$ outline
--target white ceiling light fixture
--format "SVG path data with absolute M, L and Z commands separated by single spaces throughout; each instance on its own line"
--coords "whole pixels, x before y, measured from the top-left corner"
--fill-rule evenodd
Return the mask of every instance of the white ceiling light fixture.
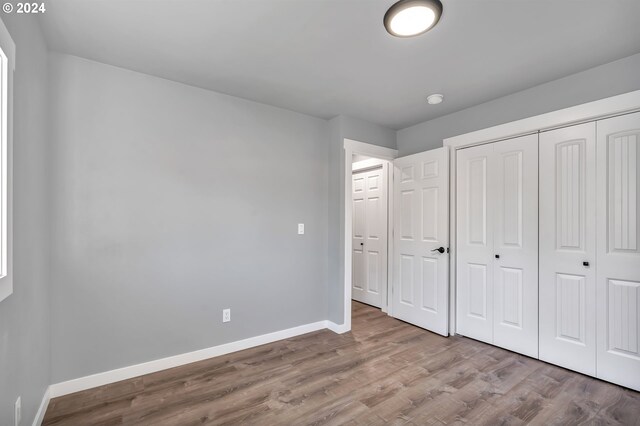
M 432 94 L 427 97 L 427 100 L 428 104 L 432 105 L 436 105 L 442 103 L 444 99 L 444 96 L 441 94 Z
M 439 20 L 443 9 L 442 3 L 438 0 L 400 0 L 390 7 L 384 17 L 384 26 L 389 33 L 397 37 L 413 37 L 424 33 L 434 27 Z

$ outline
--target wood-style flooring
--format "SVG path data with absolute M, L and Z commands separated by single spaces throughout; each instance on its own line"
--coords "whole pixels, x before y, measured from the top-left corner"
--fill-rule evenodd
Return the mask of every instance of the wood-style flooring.
M 272 425 L 383 425 L 431 425 L 454 424 L 481 425 L 518 425 L 523 424 L 556 425 L 590 424 L 597 425 L 640 425 L 640 393 L 636 392 L 463 337 L 445 338 L 389 317 L 374 308 L 354 302 L 352 332 L 341 335 L 325 330 L 81 392 L 53 399 L 46 413 L 44 425 L 190 425 L 213 424 Z

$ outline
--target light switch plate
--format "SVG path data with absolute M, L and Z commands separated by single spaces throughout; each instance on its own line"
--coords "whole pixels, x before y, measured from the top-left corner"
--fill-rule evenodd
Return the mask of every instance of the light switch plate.
M 298 226 L 298 234 L 300 235 L 304 234 L 305 230 L 304 232 L 304 225 L 303 223 L 299 223 Z
M 230 322 L 231 318 L 230 309 L 224 309 L 223 312 L 223 323 L 226 322 Z

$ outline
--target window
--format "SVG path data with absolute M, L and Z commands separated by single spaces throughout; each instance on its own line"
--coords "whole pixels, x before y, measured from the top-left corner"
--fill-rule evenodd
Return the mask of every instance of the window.
M 2 21 L 0 21 L 0 301 L 12 294 L 13 290 L 12 262 L 12 218 L 11 214 L 12 206 L 12 178 L 11 174 L 12 166 L 12 131 L 11 127 L 12 107 L 12 87 L 15 52 L 15 45 Z

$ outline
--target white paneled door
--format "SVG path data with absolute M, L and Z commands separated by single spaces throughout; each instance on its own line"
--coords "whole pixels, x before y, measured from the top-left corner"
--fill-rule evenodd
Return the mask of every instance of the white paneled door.
M 597 236 L 596 275 L 597 309 L 597 377 L 635 389 L 640 391 L 640 156 L 640 113 L 597 121 Z
M 392 300 L 392 316 L 442 335 L 448 336 L 448 262 L 449 256 L 448 199 L 448 147 L 433 150 L 396 159 L 394 165 L 394 278 Z
M 539 273 L 540 321 L 539 354 L 540 359 L 590 375 L 596 375 L 596 159 L 596 123 L 592 122 L 542 133 L 540 139 L 540 261 Z
M 353 252 L 352 299 L 378 307 L 386 303 L 382 296 L 386 295 L 387 277 L 387 219 L 388 215 L 387 192 L 387 180 L 388 166 L 386 161 L 376 167 L 354 172 L 352 177 L 353 181 L 352 189 L 353 193 L 353 237 L 352 242 Z
M 456 267 L 457 313 L 456 332 L 489 343 L 493 343 L 493 275 L 494 271 L 493 264 L 494 255 L 493 246 L 493 218 L 495 207 L 490 200 L 490 172 L 493 161 L 493 145 L 488 144 L 457 151 L 456 207 L 457 215 L 457 254 Z
M 457 333 L 640 391 L 640 111 L 539 132 L 532 134 L 469 147 L 457 145 L 455 181 L 456 281 L 456 329 Z
M 461 334 L 534 357 L 538 357 L 538 140 L 536 134 L 459 150 L 457 156 L 457 215 L 457 331 Z
M 492 182 L 495 210 L 492 218 L 494 234 L 494 344 L 533 357 L 538 357 L 538 135 L 530 135 L 492 144 L 494 148 L 493 184 Z

